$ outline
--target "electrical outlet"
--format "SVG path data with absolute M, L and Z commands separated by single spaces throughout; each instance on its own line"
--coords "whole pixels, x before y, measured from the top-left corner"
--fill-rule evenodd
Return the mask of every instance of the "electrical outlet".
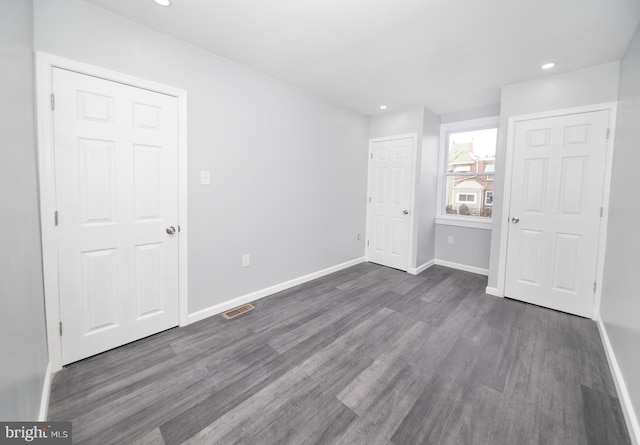
M 210 172 L 208 171 L 201 171 L 200 174 L 200 184 L 203 185 L 210 185 Z
M 250 255 L 248 254 L 242 256 L 242 267 L 249 267 L 250 265 Z
M 452 236 L 448 236 L 448 240 L 447 238 L 448 244 L 454 244 L 454 237 Z

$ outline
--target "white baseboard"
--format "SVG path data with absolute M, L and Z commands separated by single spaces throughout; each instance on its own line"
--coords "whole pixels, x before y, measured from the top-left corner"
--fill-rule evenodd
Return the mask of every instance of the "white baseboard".
M 500 292 L 498 288 L 491 287 L 487 286 L 485 290 L 485 292 L 486 294 L 498 297 L 504 297 Z
M 435 259 L 435 264 L 447 267 L 465 271 L 483 275 L 488 276 L 489 272 L 488 269 L 485 269 L 477 267 L 448 261 L 437 259 Z
M 236 307 L 268 296 L 307 282 L 358 264 L 365 262 L 365 258 L 361 257 L 300 277 L 263 289 L 253 292 L 189 314 L 188 319 L 189 323 L 193 323 Z
M 632 445 L 640 445 L 640 424 L 636 413 L 633 407 L 627 387 L 619 366 L 605 326 L 599 314 L 596 314 L 596 321 L 604 347 L 613 378 L 621 405 L 623 413 L 629 433 Z
M 417 275 L 431 267 L 435 264 L 435 260 L 431 260 L 427 262 L 416 268 L 409 268 L 407 272 L 413 275 Z
M 46 369 L 45 373 L 45 377 L 42 391 L 40 407 L 38 418 L 38 421 L 43 422 L 47 420 L 49 403 L 51 390 L 52 376 L 53 372 L 51 362 L 49 362 Z

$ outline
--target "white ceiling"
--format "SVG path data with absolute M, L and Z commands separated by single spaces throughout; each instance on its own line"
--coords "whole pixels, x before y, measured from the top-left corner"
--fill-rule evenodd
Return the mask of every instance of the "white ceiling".
M 366 114 L 380 113 L 379 104 L 389 105 L 387 112 L 422 104 L 437 113 L 442 114 L 488 106 L 499 102 L 500 86 L 620 59 L 640 19 L 640 0 L 173 0 L 170 7 L 159 7 L 151 0 L 83 0 L 90 3 L 322 96 L 333 102 Z M 540 64 L 552 60 L 558 64 L 551 72 L 540 71 Z

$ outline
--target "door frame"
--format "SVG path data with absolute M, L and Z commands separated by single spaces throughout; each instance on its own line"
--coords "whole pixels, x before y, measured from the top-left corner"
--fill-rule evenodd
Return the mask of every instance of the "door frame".
M 617 111 L 617 102 L 604 103 L 578 107 L 554 110 L 523 115 L 509 116 L 508 125 L 506 155 L 504 171 L 503 198 L 502 213 L 500 223 L 500 235 L 497 292 L 499 296 L 504 297 L 505 293 L 507 254 L 512 182 L 514 178 L 512 174 L 514 158 L 515 134 L 515 127 L 518 122 L 540 119 L 558 117 L 568 115 L 601 111 L 609 111 L 609 137 L 607 141 L 603 193 L 601 205 L 603 209 L 598 238 L 598 253 L 596 261 L 596 268 L 595 279 L 597 284 L 593 298 L 593 313 L 591 318 L 595 320 L 600 308 L 601 292 L 604 269 L 604 263 L 606 244 L 613 154 L 615 143 L 615 130 Z
M 53 373 L 62 369 L 62 345 L 60 333 L 60 308 L 58 280 L 58 255 L 57 238 L 54 221 L 55 203 L 54 127 L 51 95 L 53 91 L 53 68 L 59 68 L 175 97 L 177 100 L 178 114 L 178 220 L 180 231 L 178 259 L 179 263 L 179 307 L 178 314 L 179 326 L 188 325 L 188 239 L 187 204 L 187 91 L 118 72 L 64 58 L 43 52 L 36 52 L 36 91 L 37 131 L 38 141 L 37 145 L 43 263 L 46 326 L 48 343 L 49 359 Z
M 410 202 L 410 212 L 409 231 L 407 267 L 406 273 L 415 268 L 417 253 L 414 247 L 415 235 L 415 227 L 417 227 L 417 220 L 418 212 L 415 211 L 416 207 L 416 199 L 418 148 L 417 142 L 418 138 L 418 133 L 409 133 L 375 138 L 369 139 L 368 153 L 367 186 L 367 194 L 366 229 L 365 234 L 366 238 L 365 249 L 365 260 L 370 262 L 368 242 L 371 238 L 373 228 L 370 223 L 371 209 L 368 200 L 372 192 L 372 179 L 373 177 L 371 160 L 373 152 L 373 144 L 377 142 L 385 142 L 400 139 L 412 139 L 412 145 L 413 151 L 411 173 L 411 182 L 409 202 Z

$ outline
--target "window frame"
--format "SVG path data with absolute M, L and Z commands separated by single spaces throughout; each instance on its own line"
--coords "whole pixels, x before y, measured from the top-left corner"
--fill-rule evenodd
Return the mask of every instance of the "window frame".
M 485 129 L 496 128 L 499 136 L 499 125 L 500 119 L 498 115 L 484 118 L 460 121 L 441 124 L 440 129 L 440 143 L 438 169 L 437 202 L 436 224 L 441 224 L 475 228 L 484 229 L 491 229 L 494 218 L 453 214 L 446 214 L 446 178 L 449 176 L 478 176 L 478 174 L 465 174 L 465 172 L 450 172 L 453 174 L 448 175 L 448 154 L 449 138 L 451 134 Z M 491 176 L 495 182 L 496 167 L 494 167 L 494 171 L 486 176 Z

